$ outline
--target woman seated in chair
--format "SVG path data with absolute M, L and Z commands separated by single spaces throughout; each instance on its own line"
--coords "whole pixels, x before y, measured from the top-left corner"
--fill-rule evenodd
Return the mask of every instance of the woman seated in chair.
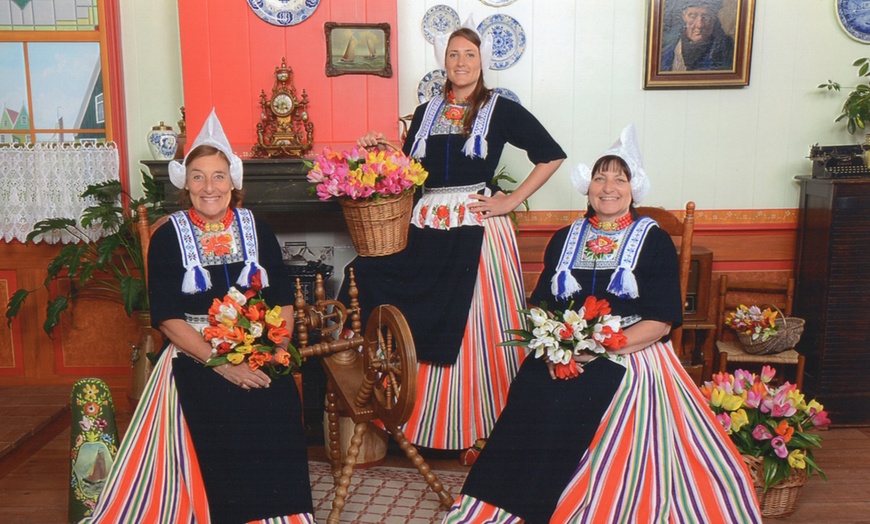
M 170 179 L 182 192 L 182 203 L 192 207 L 175 213 L 152 236 L 148 258 L 150 303 L 153 324 L 168 339 L 135 412 L 97 506 L 88 522 L 185 522 L 216 523 L 275 522 L 299 524 L 314 522 L 300 399 L 294 381 L 288 377 L 273 380 L 261 369 L 252 370 L 246 362 L 209 367 L 204 365 L 217 351 L 202 335 L 214 299 L 222 300 L 231 286 L 243 291 L 262 286 L 262 297 L 270 307 L 282 305 L 280 316 L 293 326 L 293 288 L 283 268 L 280 246 L 268 226 L 240 207 L 243 162 L 232 151 L 216 115 L 212 112 L 183 163 L 170 163 Z M 285 337 L 277 345 L 286 347 L 290 339 Z
M 576 188 L 589 199 L 586 217 L 555 233 L 545 251 L 545 267 L 529 302 L 546 305 L 549 310 L 579 309 L 589 295 L 609 302 L 613 314 L 621 316 L 626 345 L 602 358 L 575 354 L 579 375 L 566 379 L 558 379 L 553 364 L 545 359 L 527 358 L 511 386 L 506 407 L 467 478 L 459 498 L 443 522 L 468 523 L 679 522 L 762 522 L 750 475 L 741 458 L 676 357 L 667 334 L 682 323 L 676 251 L 670 237 L 649 218 L 639 218 L 631 207 L 647 194 L 649 185 L 642 163 L 633 125 L 627 126 L 616 144 L 589 167 L 579 165 L 572 177 Z

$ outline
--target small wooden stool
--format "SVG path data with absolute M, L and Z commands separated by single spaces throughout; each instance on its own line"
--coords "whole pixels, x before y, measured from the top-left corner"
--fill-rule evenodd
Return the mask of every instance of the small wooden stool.
M 781 365 L 796 365 L 795 384 L 800 391 L 802 387 L 805 364 L 805 357 L 794 349 L 790 349 L 779 353 L 758 355 L 747 353 L 737 341 L 717 341 L 716 345 L 719 356 L 719 372 L 725 372 L 727 369 L 728 362 L 733 362 L 759 364 L 765 364 L 774 366 Z

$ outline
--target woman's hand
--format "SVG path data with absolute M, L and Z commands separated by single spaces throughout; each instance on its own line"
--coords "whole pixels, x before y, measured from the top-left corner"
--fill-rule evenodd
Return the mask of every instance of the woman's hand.
M 244 364 L 235 365 L 228 363 L 212 368 L 219 374 L 232 383 L 244 389 L 248 390 L 256 388 L 269 388 L 272 379 L 261 370 L 252 371 L 248 365 Z
M 486 196 L 478 194 L 470 194 L 469 198 L 476 201 L 468 205 L 468 209 L 473 213 L 480 213 L 483 219 L 505 215 L 517 208 L 519 204 L 509 195 L 500 191 L 492 196 Z
M 382 133 L 375 131 L 371 131 L 357 140 L 357 146 L 365 148 L 370 147 L 376 147 L 380 149 L 386 149 L 390 148 L 395 149 L 399 149 L 389 141 L 386 138 Z

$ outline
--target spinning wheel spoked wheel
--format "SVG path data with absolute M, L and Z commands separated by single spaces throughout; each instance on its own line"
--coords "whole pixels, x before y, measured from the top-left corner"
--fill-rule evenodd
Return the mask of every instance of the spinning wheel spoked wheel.
M 363 349 L 363 365 L 366 372 L 364 383 L 372 382 L 371 402 L 375 416 L 389 426 L 401 426 L 408 420 L 413 409 L 416 396 L 417 363 L 410 330 L 403 316 L 393 305 L 382 305 L 372 312 L 366 327 Z

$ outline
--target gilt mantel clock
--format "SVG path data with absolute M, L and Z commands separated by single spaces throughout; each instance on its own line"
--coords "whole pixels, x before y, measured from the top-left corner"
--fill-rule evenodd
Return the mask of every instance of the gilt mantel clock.
M 288 67 L 283 57 L 281 65 L 275 68 L 275 82 L 269 98 L 263 89 L 260 96 L 261 120 L 257 125 L 257 142 L 252 149 L 252 156 L 256 158 L 300 158 L 311 149 L 313 142 L 313 123 L 309 121 L 307 110 L 308 101 L 307 94 L 304 89 L 300 98 L 294 85 L 292 68 Z

